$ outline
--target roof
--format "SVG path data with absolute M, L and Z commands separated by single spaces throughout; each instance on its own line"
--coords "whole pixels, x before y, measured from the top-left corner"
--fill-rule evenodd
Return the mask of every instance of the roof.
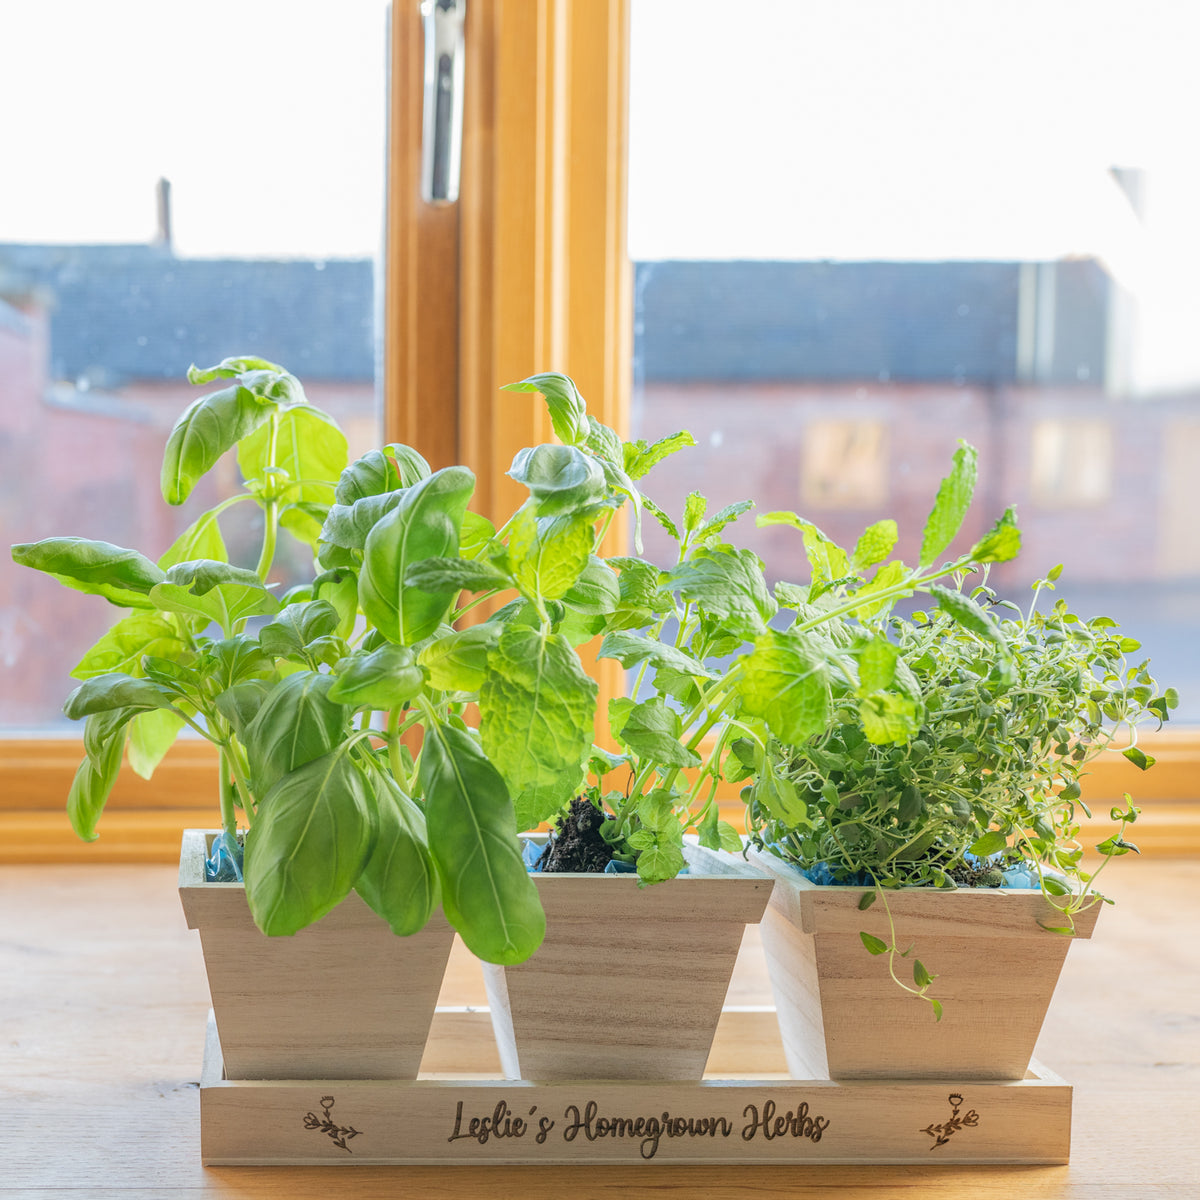
M 87 379 L 92 386 L 113 387 L 131 379 L 179 379 L 189 364 L 208 365 L 228 356 L 250 353 L 282 363 L 303 378 L 371 381 L 375 373 L 374 270 L 371 260 L 288 261 L 181 259 L 155 246 L 56 246 L 0 245 L 0 291 L 32 291 L 50 298 L 51 377 L 58 380 Z

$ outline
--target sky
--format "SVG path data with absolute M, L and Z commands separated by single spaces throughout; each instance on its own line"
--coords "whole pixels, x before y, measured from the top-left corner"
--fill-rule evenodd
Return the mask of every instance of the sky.
M 1200 379 L 1200 358 L 1191 345 L 1200 314 L 1192 282 L 1200 272 L 1200 157 L 1194 153 L 1198 83 L 1193 61 L 1200 6 L 1179 0 L 633 0 L 629 239 L 633 258 L 1036 259 L 1095 253 L 1142 299 L 1142 376 L 1161 387 Z M 171 0 L 40 0 L 35 4 L 0 4 L 0 241 L 146 241 L 155 229 L 154 181 L 171 179 L 176 250 L 190 256 L 362 256 L 379 247 L 382 217 L 386 5 L 379 0 L 210 0 L 198 7 Z M 1140 221 L 1108 172 L 1114 165 L 1143 171 L 1146 200 Z

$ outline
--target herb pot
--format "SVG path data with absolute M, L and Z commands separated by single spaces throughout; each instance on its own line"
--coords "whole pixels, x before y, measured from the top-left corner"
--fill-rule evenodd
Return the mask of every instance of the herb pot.
M 1024 1078 L 1067 951 L 1075 938 L 1042 927 L 1063 925 L 1062 917 L 1039 890 L 911 888 L 887 891 L 866 910 L 859 910 L 864 887 L 816 886 L 773 854 L 752 850 L 750 859 L 777 881 L 760 929 L 789 1071 L 794 1078 L 937 1078 L 1015 1080 Z M 936 1021 L 929 1004 L 899 989 L 889 974 L 886 956 L 867 953 L 859 932 L 890 940 L 889 909 L 898 947 L 915 947 L 909 958 L 896 957 L 896 970 L 910 972 L 917 955 L 936 978 L 931 988 L 943 1005 L 943 1019 Z M 1099 903 L 1074 915 L 1075 937 L 1090 937 L 1100 908 Z
M 291 937 L 267 937 L 256 928 L 246 903 L 243 884 L 204 882 L 204 861 L 214 833 L 190 829 L 183 834 L 180 870 L 180 894 L 189 928 L 199 929 L 226 1074 L 231 1079 L 414 1079 L 418 1073 L 454 934 L 439 911 L 420 932 L 398 938 L 354 892 L 324 917 Z
M 760 920 L 773 886 L 768 878 L 736 856 L 704 850 L 688 846 L 689 873 L 653 886 L 640 886 L 636 875 L 536 873 L 532 876 L 546 914 L 546 938 L 531 959 L 516 966 L 483 965 L 493 1025 L 505 1076 L 529 1080 L 594 1079 L 698 1080 L 703 1074 L 746 925 Z

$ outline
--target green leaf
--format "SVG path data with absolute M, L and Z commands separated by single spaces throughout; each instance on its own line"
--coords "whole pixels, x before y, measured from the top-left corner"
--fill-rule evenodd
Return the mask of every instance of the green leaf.
M 254 572 L 211 560 L 197 560 L 176 564 L 167 571 L 165 581 L 151 589 L 150 599 L 158 609 L 203 617 L 218 624 L 227 635 L 232 634 L 239 622 L 251 616 L 275 614 L 279 607 L 279 603 Z
M 633 557 L 608 559 L 609 566 L 619 569 L 618 584 L 619 602 L 608 623 L 610 630 L 637 629 L 652 623 L 662 614 L 675 608 L 673 599 L 659 587 L 664 573 L 655 565 Z
M 615 611 L 620 601 L 620 594 L 617 576 L 603 559 L 591 553 L 579 577 L 562 598 L 565 614 L 558 630 L 574 645 L 584 642 L 607 628 L 609 615 Z
M 643 509 L 649 502 L 643 495 L 638 487 L 624 470 L 605 459 L 601 459 L 600 463 L 607 486 L 614 492 L 629 498 L 634 512 L 634 545 L 639 554 L 643 551 L 642 534 L 642 521 Z
M 476 482 L 473 474 L 464 467 L 448 467 L 409 489 L 398 506 L 374 527 L 366 541 L 362 571 L 359 578 L 359 597 L 363 612 L 383 635 L 395 643 L 412 645 L 431 635 L 447 616 L 458 591 L 454 589 L 429 592 L 404 583 L 411 566 L 427 558 L 457 558 L 461 523 Z
M 283 367 L 261 358 L 249 356 L 228 357 L 216 366 L 202 369 L 191 364 L 187 372 L 187 381 L 194 385 L 203 385 L 218 379 L 237 378 L 250 372 L 269 372 L 282 375 L 286 373 Z
M 1145 754 L 1139 747 L 1131 746 L 1122 751 L 1123 756 L 1131 762 L 1141 770 L 1145 771 L 1154 765 L 1157 760 L 1152 756 Z
M 654 846 L 640 852 L 637 859 L 637 873 L 640 881 L 646 884 L 660 883 L 675 878 L 685 866 L 686 862 L 681 848 L 673 843 L 656 842 Z
M 718 534 L 729 524 L 754 507 L 754 502 L 746 500 L 733 503 L 724 507 L 705 522 L 697 532 L 697 541 L 702 541 Z
M 484 961 L 511 965 L 526 960 L 541 944 L 545 930 L 545 918 L 535 885 L 527 872 L 517 843 L 514 810 L 502 777 L 467 733 L 448 725 L 433 724 L 427 727 L 418 769 L 425 798 L 430 848 L 442 882 L 442 909 L 469 949 Z
M 415 563 L 409 569 L 404 580 L 407 585 L 429 592 L 454 591 L 464 590 L 475 592 L 511 587 L 513 582 L 508 575 L 487 561 L 458 558 L 428 558 Z
M 962 440 L 954 456 L 952 469 L 942 482 L 923 533 L 919 564 L 922 569 L 933 565 L 958 533 L 972 500 L 976 480 L 977 456 L 975 449 Z
M 896 522 L 890 519 L 878 522 L 868 527 L 859 538 L 851 557 L 851 565 L 854 570 L 860 572 L 885 560 L 892 551 L 898 539 L 898 530 Z
M 44 539 L 38 542 L 13 545 L 11 553 L 14 562 L 49 574 L 68 587 L 90 594 L 100 595 L 121 607 L 153 608 L 147 594 L 164 578 L 162 570 L 139 553 L 107 542 L 72 537 Z
M 186 500 L 199 480 L 213 467 L 223 454 L 267 421 L 278 406 L 272 402 L 264 402 L 246 387 L 240 385 L 227 388 L 198 399 L 189 406 L 176 423 L 169 437 L 165 452 L 161 478 L 162 493 L 168 504 L 179 505 Z
M 502 391 L 526 393 L 533 392 L 543 394 L 556 436 L 569 447 L 583 445 L 591 433 L 585 403 L 573 381 L 567 375 L 550 372 L 531 376 L 520 382 L 503 385 Z
M 373 844 L 373 809 L 362 769 L 354 762 L 349 744 L 342 744 L 276 778 L 259 805 L 257 816 L 246 836 L 244 871 L 246 899 L 258 929 L 270 936 L 288 936 L 320 919 L 345 899 L 367 863 Z
M 707 667 L 685 652 L 670 644 L 637 634 L 626 632 L 616 632 L 605 635 L 596 658 L 612 658 L 618 660 L 627 669 L 634 667 L 647 659 L 655 667 L 666 666 L 678 671 L 708 679 L 718 678 L 718 672 Z
M 720 819 L 718 826 L 720 849 L 732 853 L 741 853 L 743 848 L 742 836 L 734 826 Z
M 184 717 L 175 711 L 164 709 L 156 709 L 140 713 L 131 719 L 128 730 L 128 757 L 131 768 L 140 777 L 147 780 L 151 779 L 155 770 L 171 747 L 184 724 Z
M 126 708 L 136 712 L 159 708 L 170 708 L 173 700 L 158 684 L 149 680 L 115 672 L 89 678 L 70 693 L 64 705 L 64 715 L 73 720 L 114 709 Z
M 910 741 L 919 732 L 918 705 L 908 697 L 894 693 L 880 692 L 860 699 L 859 716 L 868 741 L 874 745 L 901 745 Z
M 340 663 L 335 683 L 329 690 L 329 699 L 352 706 L 386 710 L 397 707 L 416 696 L 424 687 L 424 673 L 409 648 L 386 643 L 373 652 L 356 654 Z
M 801 531 L 807 557 L 812 569 L 814 585 L 828 585 L 852 575 L 849 557 L 837 544 L 809 521 L 792 512 L 778 511 L 760 515 L 756 522 L 760 528 L 784 523 Z
M 512 518 L 508 543 L 509 563 L 514 580 L 522 592 L 531 599 L 554 600 L 562 598 L 576 583 L 589 562 L 595 542 L 594 516 L 586 511 L 551 517 L 536 517 L 532 506 L 523 506 Z
M 774 735 L 786 744 L 800 745 L 826 728 L 829 711 L 829 675 L 824 657 L 807 646 L 801 634 L 769 630 L 756 639 L 753 651 L 741 660 L 742 675 L 737 687 L 746 713 L 764 719 Z
M 263 479 L 267 468 L 273 465 L 285 471 L 291 484 L 284 495 L 289 505 L 310 504 L 327 507 L 334 503 L 336 482 L 347 466 L 347 440 L 335 421 L 325 413 L 309 405 L 299 405 L 287 409 L 279 415 L 275 437 L 275 462 L 268 462 L 271 438 L 270 423 L 262 425 L 238 445 L 238 463 L 245 480 Z M 321 534 L 321 524 L 299 508 L 289 507 L 281 515 L 281 524 L 301 540 L 314 547 Z
M 860 601 L 883 592 L 901 583 L 910 573 L 905 565 L 897 560 L 886 564 L 878 570 L 871 581 L 857 590 L 855 598 Z M 911 589 L 872 603 L 862 604 L 856 609 L 856 613 L 861 620 L 869 620 L 890 610 L 897 600 L 913 594 Z
M 670 767 L 694 767 L 700 764 L 700 756 L 681 743 L 683 731 L 679 714 L 667 706 L 662 698 L 656 696 L 642 702 L 634 704 L 627 709 L 610 707 L 610 714 L 619 714 L 613 725 L 612 731 L 622 744 L 628 747 L 642 759 Z
M 431 475 L 429 464 L 416 450 L 401 444 L 389 444 L 382 450 L 374 449 L 344 468 L 338 479 L 335 491 L 335 503 L 339 506 L 351 506 L 362 498 L 375 496 L 413 486 Z
M 341 619 L 337 610 L 327 601 L 318 599 L 288 605 L 281 609 L 272 621 L 259 632 L 259 643 L 265 653 L 277 658 L 298 657 L 314 642 L 336 632 Z
M 603 461 L 615 467 L 624 468 L 624 448 L 620 437 L 612 428 L 598 421 L 589 414 L 588 419 L 588 435 L 584 444 L 586 448 Z
M 218 696 L 215 703 L 218 712 L 228 722 L 240 741 L 246 741 L 246 730 L 257 716 L 273 686 L 266 681 L 260 679 L 241 682 L 227 689 Z
M 499 639 L 501 627 L 491 622 L 486 622 L 436 639 L 423 648 L 418 657 L 418 663 L 428 671 L 430 686 L 436 690 L 454 692 L 476 692 L 483 685 L 489 655 Z
M 327 601 L 338 613 L 339 623 L 335 632 L 343 638 L 349 638 L 353 632 L 358 613 L 357 578 L 353 571 L 343 568 L 325 571 L 312 582 L 313 599 Z
M 67 797 L 67 813 L 73 829 L 83 841 L 93 841 L 97 839 L 96 825 L 118 776 L 123 758 L 126 736 L 126 721 L 121 721 L 114 726 L 104 720 L 105 714 L 89 717 L 88 725 L 107 725 L 106 733 L 96 751 L 83 760 L 77 770 Z
M 519 451 L 507 474 L 526 486 L 537 503 L 538 516 L 552 516 L 592 509 L 607 497 L 607 484 L 604 471 L 597 461 L 572 445 L 545 444 Z
M 920 988 L 925 988 L 931 985 L 937 977 L 929 973 L 921 961 L 918 959 L 913 962 L 913 976 L 915 984 Z
M 460 535 L 460 554 L 463 559 L 479 559 L 489 544 L 495 538 L 496 530 L 491 521 L 479 514 L 468 510 L 464 515 Z
M 757 777 L 750 788 L 749 803 L 752 811 L 759 809 L 769 817 L 793 829 L 811 824 L 806 805 L 799 795 L 794 783 L 779 773 L 770 758 L 765 758 Z
M 109 673 L 121 673 L 139 677 L 143 676 L 142 659 L 148 655 L 172 657 L 185 651 L 186 646 L 173 622 L 168 618 L 150 610 L 139 610 L 118 621 L 87 651 L 71 673 L 74 678 L 82 680 Z
M 988 613 L 975 602 L 959 591 L 935 584 L 931 584 L 929 590 L 936 598 L 939 609 L 948 613 L 964 628 L 998 646 L 1007 653 L 1008 645 L 1002 632 Z
M 865 948 L 873 955 L 879 955 L 887 952 L 887 944 L 881 939 L 864 931 L 860 931 L 859 936 Z
M 399 936 L 408 936 L 424 927 L 440 901 L 440 886 L 428 841 L 425 815 L 387 773 L 381 771 L 373 774 L 374 794 L 367 794 L 374 803 L 376 835 L 370 856 L 355 885 L 355 890 L 372 909 L 387 921 L 393 933 Z
M 158 566 L 164 571 L 180 562 L 202 559 L 227 562 L 228 554 L 220 529 L 217 512 L 207 512 L 190 525 L 172 544 L 158 560 Z
M 991 830 L 983 835 L 973 843 L 969 849 L 969 853 L 981 858 L 987 858 L 1004 850 L 1007 846 L 1007 838 L 1004 833 L 998 830 Z
M 857 906 L 860 911 L 864 911 L 872 906 L 878 897 L 877 891 L 864 892 L 860 898 Z
M 702 610 L 720 619 L 723 626 L 731 632 L 742 636 L 753 637 L 763 632 L 777 608 L 767 588 L 760 559 L 751 551 L 724 545 L 698 548 L 692 557 L 667 572 L 663 586 L 700 606 Z
M 1009 561 L 1017 557 L 1021 547 L 1021 533 L 1016 524 L 1015 508 L 1009 507 L 993 527 L 991 531 L 973 546 L 969 557 L 978 564 Z
M 328 697 L 335 680 L 331 676 L 304 671 L 287 676 L 274 686 L 244 734 L 253 790 L 261 798 L 284 776 L 329 753 L 343 737 L 350 711 Z
M 859 695 L 863 696 L 890 688 L 895 680 L 899 648 L 882 635 L 876 635 L 859 646 L 856 651 L 859 669 Z
M 529 829 L 552 815 L 573 796 L 583 779 L 585 762 L 593 740 L 596 683 L 584 673 L 577 654 L 561 636 L 513 625 L 504 630 L 489 658 L 487 675 L 480 691 L 482 749 L 501 774 L 515 803 L 518 829 Z
M 363 551 L 368 537 L 377 524 L 389 513 L 398 507 L 406 494 L 403 489 L 360 498 L 350 505 L 334 504 L 329 508 L 320 532 L 321 554 L 323 559 L 329 555 L 328 547 L 333 546 L 345 549 Z
M 639 439 L 625 444 L 624 453 L 624 470 L 633 481 L 642 478 L 654 467 L 669 456 L 686 447 L 694 447 L 696 443 L 694 437 L 688 431 L 682 431 L 675 434 L 664 437 L 651 444 Z

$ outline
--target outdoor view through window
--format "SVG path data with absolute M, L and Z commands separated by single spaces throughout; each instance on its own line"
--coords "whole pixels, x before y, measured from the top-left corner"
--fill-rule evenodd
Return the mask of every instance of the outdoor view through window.
M 181 509 L 167 508 L 159 491 L 159 466 L 169 428 L 199 391 L 185 381 L 188 365 L 209 366 L 231 355 L 255 354 L 283 364 L 303 380 L 310 400 L 336 416 L 348 435 L 352 455 L 378 443 L 374 261 L 381 241 L 385 118 L 386 11 L 382 0 L 356 0 L 336 6 L 298 6 L 283 0 L 209 0 L 200 11 L 150 0 L 45 0 L 37 5 L 4 5 L 0 25 L 6 63 L 0 78 L 0 453 L 0 519 L 5 545 L 70 534 L 110 541 L 158 557 L 200 511 L 239 485 L 232 455 Z M 60 714 L 70 670 L 119 610 L 11 563 L 6 550 L 0 570 L 0 728 L 78 730 Z M 233 561 L 253 567 L 260 538 L 253 503 L 231 508 L 221 523 Z M 299 547 L 277 560 L 276 579 L 309 578 Z
M 832 5 L 778 0 L 741 7 L 704 0 L 633 0 L 629 245 L 636 264 L 635 434 L 650 439 L 689 428 L 699 444 L 657 468 L 651 493 L 677 515 L 688 490 L 704 491 L 712 508 L 752 496 L 761 510 L 795 510 L 844 547 L 881 517 L 899 521 L 903 556 L 914 562 L 924 520 L 960 437 L 978 447 L 981 473 L 967 538 L 1015 503 L 1025 543 L 1019 560 L 995 570 L 991 583 L 1026 607 L 1031 582 L 1063 562 L 1058 590 L 1082 616 L 1111 615 L 1142 641 L 1160 679 L 1180 691 L 1179 722 L 1200 720 L 1200 534 L 1194 517 L 1200 444 L 1200 165 L 1192 136 L 1198 84 L 1191 56 L 1200 24 L 1195 6 L 1155 0 L 1009 0 L 1005 3 L 857 0 Z M 785 526 L 757 529 L 749 514 L 729 534 L 764 557 L 769 577 L 808 581 L 800 533 Z M 668 553 L 652 529 L 647 552 Z
M 744 498 L 805 515 L 842 545 L 879 518 L 896 517 L 908 559 L 959 437 L 979 448 L 981 472 L 971 532 L 1016 503 L 1026 548 L 992 580 L 1025 604 L 1032 580 L 1064 562 L 1060 591 L 1083 616 L 1112 615 L 1143 641 L 1161 680 L 1180 691 L 1179 721 L 1200 721 L 1200 540 L 1192 514 L 1200 447 L 1200 226 L 1200 170 L 1190 126 L 1198 87 L 1190 55 L 1200 20 L 1175 0 L 849 0 L 836 4 L 791 0 L 632 0 L 629 246 L 635 269 L 634 434 L 649 438 L 689 428 L 699 444 L 657 468 L 650 493 L 670 511 L 695 487 L 716 507 Z M 349 431 L 352 453 L 378 440 L 375 262 L 383 201 L 385 16 L 382 0 L 319 7 L 278 0 L 211 0 L 197 13 L 153 0 L 45 0 L 3 8 L 0 41 L 9 51 L 0 86 L 0 513 L 5 544 L 65 533 L 96 537 L 159 554 L 214 493 L 169 511 L 158 496 L 157 469 L 167 431 L 193 394 L 186 368 L 249 352 L 286 364 Z M 59 712 L 69 669 L 117 611 L 8 562 L 0 563 L 0 729 L 72 729 Z M 761 553 L 773 578 L 807 579 L 799 533 L 784 526 L 758 530 L 750 514 L 729 535 Z M 226 533 L 234 554 L 255 535 L 232 514 Z M 648 555 L 667 552 L 649 528 Z

